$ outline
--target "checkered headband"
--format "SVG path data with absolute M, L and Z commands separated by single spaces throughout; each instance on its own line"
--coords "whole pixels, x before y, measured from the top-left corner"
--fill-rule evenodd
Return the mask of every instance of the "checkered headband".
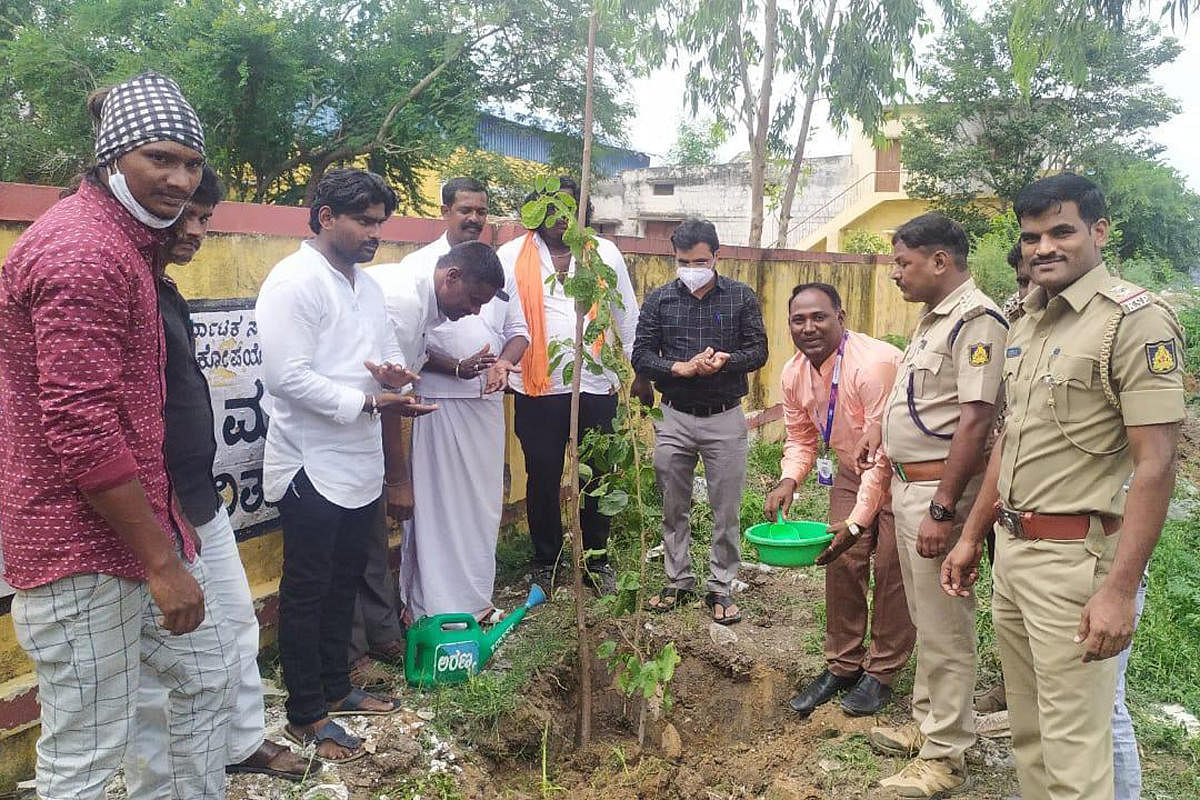
M 197 115 L 174 80 L 155 72 L 146 72 L 113 88 L 104 100 L 95 147 L 97 164 L 106 165 L 138 147 L 152 142 L 173 141 L 204 154 L 204 134 Z

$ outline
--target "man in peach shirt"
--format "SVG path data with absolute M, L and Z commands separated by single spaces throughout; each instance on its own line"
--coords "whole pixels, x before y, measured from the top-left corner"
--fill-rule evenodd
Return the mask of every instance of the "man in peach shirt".
M 859 477 L 854 470 L 856 444 L 867 426 L 879 423 L 902 354 L 892 345 L 846 329 L 841 299 L 835 288 L 822 282 L 796 286 L 789 301 L 789 328 L 798 352 L 783 368 L 782 386 L 786 439 L 781 466 L 782 478 L 767 497 L 765 512 L 773 520 L 778 510 L 788 513 L 795 490 L 816 465 L 819 483 L 830 487 L 830 530 L 836 537 L 816 561 L 826 566 L 826 669 L 790 703 L 803 716 L 848 688 L 840 704 L 847 715 L 864 716 L 876 714 L 890 699 L 892 681 L 906 663 L 915 642 L 915 629 L 909 617 L 898 556 L 889 493 L 890 468 L 884 459 Z M 868 622 L 868 592 L 874 551 L 874 613 L 869 650 L 864 645 Z

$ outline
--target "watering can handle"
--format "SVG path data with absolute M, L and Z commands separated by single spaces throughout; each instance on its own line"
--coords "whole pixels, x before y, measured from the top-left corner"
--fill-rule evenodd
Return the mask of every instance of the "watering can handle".
M 457 626 L 466 625 L 466 630 L 479 630 L 478 620 L 471 613 L 451 613 L 438 616 L 438 627 L 444 631 L 451 625 Z
M 777 520 L 778 524 L 784 524 L 784 515 L 781 507 L 777 509 Z

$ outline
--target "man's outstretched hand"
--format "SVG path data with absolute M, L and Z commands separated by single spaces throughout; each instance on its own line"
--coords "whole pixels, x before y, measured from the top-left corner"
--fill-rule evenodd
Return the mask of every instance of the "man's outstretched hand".
M 415 382 L 419 381 L 419 376 L 402 366 L 386 362 L 378 364 L 367 360 L 364 365 L 379 384 L 383 387 L 394 389 L 398 389 Z
M 410 395 L 404 395 L 388 392 L 375 395 L 379 411 L 385 414 L 396 414 L 407 417 L 415 417 L 430 413 L 438 409 L 437 404 L 422 404 L 417 397 Z
M 766 496 L 764 506 L 764 515 L 768 520 L 775 521 L 780 511 L 785 517 L 789 513 L 796 487 L 796 480 L 784 476 Z

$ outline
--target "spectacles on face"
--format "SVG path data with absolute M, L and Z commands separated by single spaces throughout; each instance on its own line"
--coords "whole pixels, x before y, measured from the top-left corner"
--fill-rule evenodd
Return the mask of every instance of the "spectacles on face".
M 676 266 L 681 267 L 706 268 L 713 266 L 715 259 L 698 259 L 692 260 L 680 259 L 676 258 Z

